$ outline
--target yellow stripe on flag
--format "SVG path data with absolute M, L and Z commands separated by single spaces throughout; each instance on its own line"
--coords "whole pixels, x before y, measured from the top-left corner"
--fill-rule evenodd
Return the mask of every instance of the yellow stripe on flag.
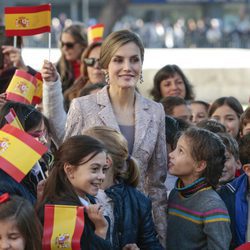
M 60 244 L 59 239 L 60 241 L 60 237 L 64 237 L 64 243 L 63 241 L 64 246 L 63 249 L 68 250 L 72 250 L 71 245 L 72 240 L 75 229 L 77 216 L 77 207 L 64 206 L 56 205 L 54 209 L 54 222 L 53 233 L 51 239 L 51 245 L 52 249 L 59 249 Z
M 7 92 L 16 94 L 25 98 L 31 103 L 34 93 L 36 89 L 36 86 L 29 81 L 24 78 L 14 75 L 6 91 Z
M 15 137 L 1 130 L 0 131 L 0 157 L 1 157 L 5 159 L 15 166 L 22 172 L 26 175 L 29 171 L 31 165 L 34 165 L 41 156 L 40 154 L 39 154 L 30 147 Z M 18 158 L 17 153 L 21 155 L 23 157 L 19 157 Z M 27 158 L 28 160 L 30 164 L 27 164 Z M 5 146 L 9 146 L 5 148 Z
M 5 19 L 6 27 L 10 30 L 17 30 L 15 29 L 22 30 L 26 30 L 39 28 L 45 26 L 45 25 L 50 26 L 51 20 L 51 12 L 49 11 L 40 11 L 42 12 L 32 13 L 5 14 Z

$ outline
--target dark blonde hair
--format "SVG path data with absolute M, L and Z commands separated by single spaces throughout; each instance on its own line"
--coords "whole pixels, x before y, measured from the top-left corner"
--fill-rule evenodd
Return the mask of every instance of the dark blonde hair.
M 10 198 L 0 204 L 0 221 L 12 219 L 15 221 L 17 228 L 24 239 L 25 243 L 25 250 L 42 250 L 42 227 L 38 219 L 33 207 L 29 201 L 19 196 L 14 195 L 9 197 Z
M 129 156 L 127 139 L 125 139 L 123 135 L 114 129 L 104 126 L 98 126 L 90 128 L 84 131 L 84 134 L 91 136 L 101 141 L 105 146 L 112 160 L 113 166 L 114 175 L 114 179 L 121 177 L 128 184 L 134 187 L 138 186 L 139 180 L 139 167 L 135 159 L 131 156 Z M 125 164 L 125 163 L 127 163 L 127 169 Z
M 119 31 L 113 32 L 108 36 L 106 38 L 103 42 L 101 47 L 100 58 L 100 65 L 102 69 L 107 69 L 112 57 L 113 57 L 117 50 L 121 47 L 128 43 L 132 42 L 136 44 L 139 47 L 141 56 L 141 60 L 143 63 L 144 57 L 144 47 L 142 42 L 139 36 L 135 33 L 128 30 L 121 30 Z

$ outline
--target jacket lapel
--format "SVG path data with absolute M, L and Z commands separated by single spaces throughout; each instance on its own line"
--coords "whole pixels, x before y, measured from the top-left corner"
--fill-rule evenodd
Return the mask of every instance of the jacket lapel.
M 144 139 L 147 132 L 148 132 L 148 128 L 150 124 L 152 119 L 151 115 L 149 111 L 149 106 L 148 104 L 142 96 L 137 93 L 136 93 L 135 112 L 135 134 L 133 151 L 133 155 L 134 155 L 136 151 L 137 151 Z
M 106 126 L 116 129 L 118 131 L 120 131 L 120 129 L 115 117 L 110 100 L 108 94 L 107 87 L 109 86 L 105 86 L 102 90 L 97 93 L 97 104 L 99 105 L 100 109 L 100 110 L 98 113 L 99 117 Z

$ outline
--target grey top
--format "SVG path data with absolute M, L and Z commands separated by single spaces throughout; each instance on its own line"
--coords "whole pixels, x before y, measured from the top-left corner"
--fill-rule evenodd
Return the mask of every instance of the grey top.
M 131 155 L 133 150 L 134 140 L 135 132 L 135 128 L 134 126 L 120 125 L 119 123 L 119 127 L 121 132 L 126 139 L 128 143 L 129 154 Z

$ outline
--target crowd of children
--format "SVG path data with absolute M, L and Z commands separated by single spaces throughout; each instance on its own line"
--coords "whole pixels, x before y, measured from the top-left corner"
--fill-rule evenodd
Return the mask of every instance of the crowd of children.
M 47 147 L 48 151 L 29 169 L 22 180 L 18 181 L 13 172 L 7 172 L 0 166 L 0 249 L 34 250 L 59 248 L 93 250 L 112 250 L 205 249 L 234 249 L 250 240 L 249 192 L 250 172 L 250 106 L 244 111 L 238 100 L 233 97 L 222 97 L 214 101 L 211 105 L 201 100 L 195 100 L 192 86 L 183 72 L 177 65 L 166 65 L 155 75 L 152 93 L 154 101 L 141 96 L 136 86 L 137 82 L 143 82 L 142 67 L 144 56 L 144 48 L 138 35 L 128 30 L 115 31 L 101 42 L 87 45 L 86 36 L 78 25 L 63 30 L 60 40 L 62 55 L 57 66 L 46 60 L 41 71 L 43 82 L 43 104 L 38 109 L 33 105 L 13 100 L 1 92 L 0 101 L 1 105 L 0 124 L 1 129 L 9 122 L 6 117 L 13 109 L 25 134 Z M 5 164 L 3 153 L 9 149 L 1 144 L 0 155 L 1 164 Z M 75 211 L 69 221 L 66 214 L 69 208 Z M 15 62 L 10 67 L 14 73 L 19 64 Z M 17 152 L 19 158 L 29 158 L 29 155 Z M 61 221 L 66 227 L 60 226 L 59 221 L 65 214 L 65 221 Z M 0 140 L 5 139 L 4 131 L 0 130 Z M 13 52 L 4 48 L 4 53 L 8 56 Z M 0 77 L 5 70 L 1 68 Z M 12 50 L 18 54 L 20 50 Z

